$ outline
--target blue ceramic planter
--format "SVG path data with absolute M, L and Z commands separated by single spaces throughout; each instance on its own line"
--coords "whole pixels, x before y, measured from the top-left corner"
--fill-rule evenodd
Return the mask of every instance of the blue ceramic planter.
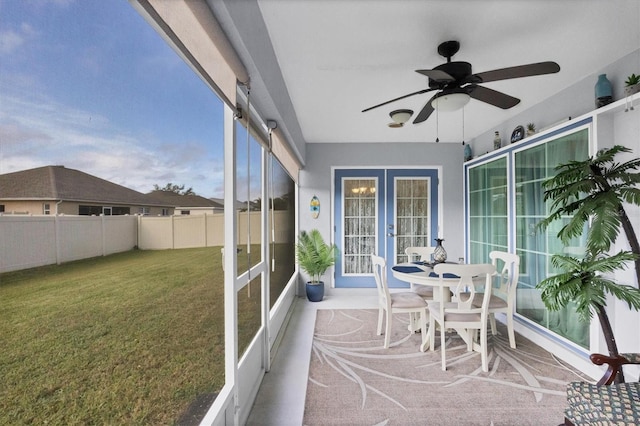
M 319 284 L 310 284 L 308 281 L 306 284 L 306 292 L 308 300 L 312 302 L 317 302 L 322 301 L 324 294 L 324 282 L 320 282 Z

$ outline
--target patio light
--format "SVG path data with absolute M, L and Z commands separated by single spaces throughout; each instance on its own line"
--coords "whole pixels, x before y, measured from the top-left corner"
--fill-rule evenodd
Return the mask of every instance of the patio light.
M 390 113 L 390 116 L 394 122 L 387 125 L 390 127 L 395 128 L 402 127 L 410 118 L 413 113 L 413 111 L 409 109 L 398 109 L 400 110 L 395 110 Z
M 432 101 L 432 107 L 437 110 L 446 112 L 453 111 L 463 108 L 470 100 L 470 96 L 464 91 L 458 89 L 454 91 L 447 93 L 443 92 L 436 96 Z

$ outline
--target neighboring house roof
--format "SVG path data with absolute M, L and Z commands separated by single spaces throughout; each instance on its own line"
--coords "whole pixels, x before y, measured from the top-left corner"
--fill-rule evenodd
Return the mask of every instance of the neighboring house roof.
M 210 199 L 196 195 L 183 195 L 170 191 L 154 190 L 146 195 L 158 201 L 175 207 L 194 208 L 200 208 L 223 209 L 223 205 L 211 199 Z
M 236 201 L 235 202 L 235 208 L 236 210 L 240 210 L 244 208 L 246 208 L 246 202 Z M 224 206 L 224 199 L 211 197 L 209 199 L 217 203 L 222 206 Z
M 0 200 L 61 200 L 65 201 L 132 205 L 169 207 L 170 205 L 161 202 L 144 194 L 89 174 L 62 166 L 46 166 L 37 168 L 0 175 Z

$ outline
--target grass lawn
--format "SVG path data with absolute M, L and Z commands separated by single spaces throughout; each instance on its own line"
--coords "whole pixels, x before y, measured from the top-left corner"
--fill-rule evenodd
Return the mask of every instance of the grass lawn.
M 174 424 L 192 402 L 203 395 L 216 393 L 224 384 L 224 312 L 223 277 L 219 247 L 157 251 L 133 251 L 60 265 L 0 274 L 0 424 Z M 241 329 L 258 330 L 259 308 L 256 325 L 256 314 L 239 318 Z M 260 296 L 259 286 L 251 300 Z

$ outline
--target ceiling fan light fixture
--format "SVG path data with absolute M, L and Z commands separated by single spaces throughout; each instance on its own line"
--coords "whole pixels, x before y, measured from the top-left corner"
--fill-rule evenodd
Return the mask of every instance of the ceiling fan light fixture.
M 432 107 L 437 110 L 447 112 L 454 111 L 463 108 L 470 100 L 470 96 L 466 93 L 450 93 L 441 95 L 432 100 Z
M 413 113 L 413 111 L 409 109 L 398 109 L 400 110 L 395 110 L 390 113 L 390 116 L 393 121 L 397 124 L 401 126 L 408 121 L 411 117 Z M 398 126 L 394 126 L 392 127 L 396 127 Z

